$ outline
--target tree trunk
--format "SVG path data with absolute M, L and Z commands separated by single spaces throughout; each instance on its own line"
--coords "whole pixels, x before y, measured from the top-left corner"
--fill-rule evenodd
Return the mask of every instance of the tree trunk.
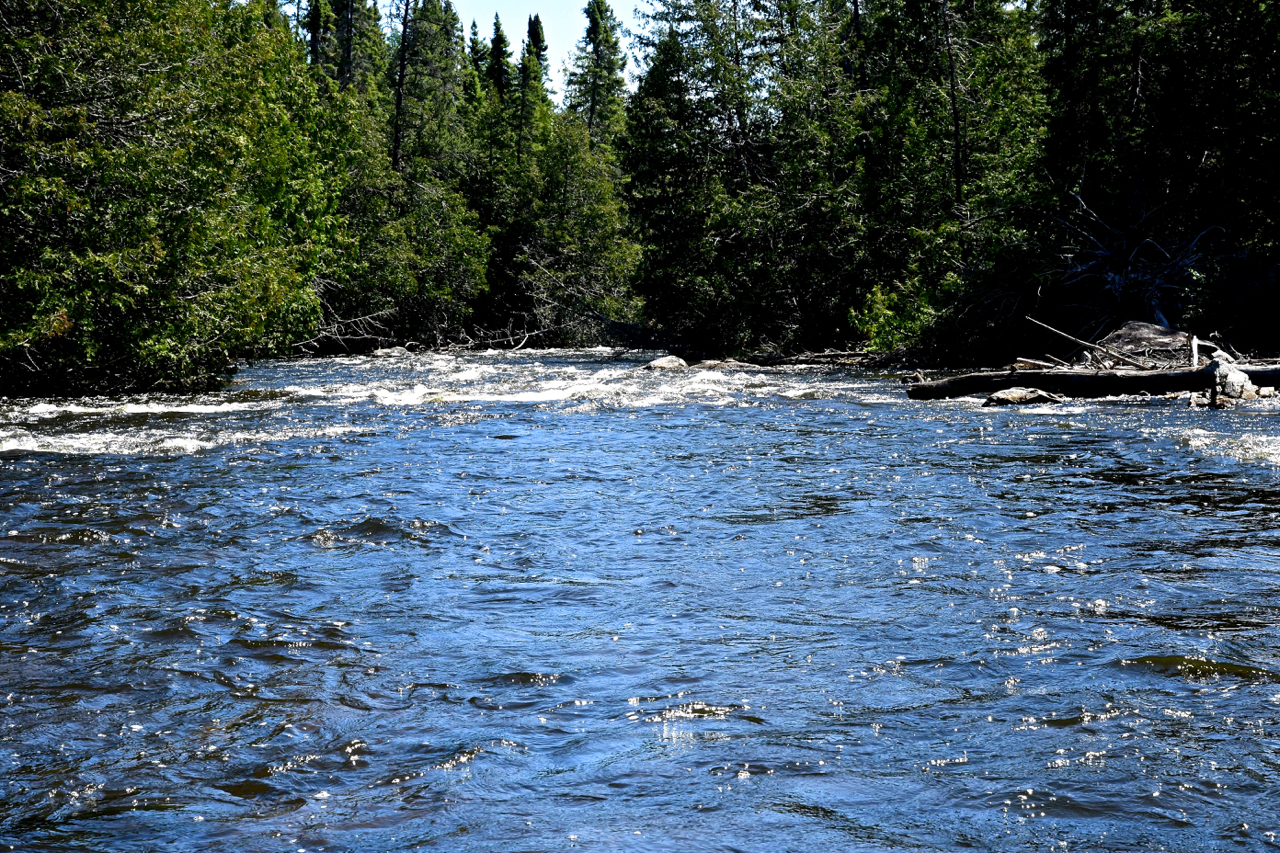
M 961 124 L 958 103 L 958 89 L 955 58 L 950 29 L 950 17 L 948 0 L 942 0 L 943 30 L 950 71 L 950 101 L 953 124 L 953 168 L 955 207 L 958 212 L 963 204 L 963 170 Z
M 404 95 L 409 61 L 409 52 L 413 49 L 411 30 L 411 0 L 402 0 L 401 26 L 395 88 L 395 101 L 392 134 L 392 168 L 397 172 L 401 172 L 401 159 L 404 113 Z
M 1072 397 L 1099 397 L 1144 394 L 1162 394 L 1187 391 L 1200 392 L 1208 391 L 1215 383 L 1214 369 L 1212 365 L 1195 370 L 1129 371 L 1033 370 L 1013 370 L 997 372 L 972 373 L 935 381 L 913 384 L 907 388 L 908 398 L 920 400 L 930 400 L 987 394 L 1014 387 L 1027 387 Z M 1236 365 L 1257 386 L 1273 386 L 1280 382 L 1280 366 L 1262 366 Z

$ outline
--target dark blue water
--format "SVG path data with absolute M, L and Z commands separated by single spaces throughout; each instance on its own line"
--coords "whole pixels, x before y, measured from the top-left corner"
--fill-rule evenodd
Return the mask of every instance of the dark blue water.
M 1006 410 L 979 409 L 977 401 L 911 403 L 895 381 L 835 371 L 653 373 L 595 351 L 260 364 L 219 395 L 74 401 L 0 401 L 0 755 L 5 763 L 0 842 L 20 850 L 116 851 L 915 850 L 1236 850 L 1272 847 L 1280 827 L 1280 475 L 1280 411 L 1262 405 L 1233 412 L 1188 411 L 1180 400 L 1124 401 Z

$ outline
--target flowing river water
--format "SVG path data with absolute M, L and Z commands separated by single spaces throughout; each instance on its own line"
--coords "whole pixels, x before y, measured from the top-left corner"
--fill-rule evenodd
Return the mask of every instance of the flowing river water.
M 1263 402 L 1231 412 L 1190 411 L 1183 400 L 1111 401 L 993 410 L 974 399 L 917 404 L 892 379 L 835 370 L 645 372 L 645 358 L 596 349 L 275 362 L 248 367 L 220 394 L 78 400 L 0 400 L 0 849 L 55 851 L 633 851 L 1232 850 L 1274 848 L 1280 827 L 1280 410 Z

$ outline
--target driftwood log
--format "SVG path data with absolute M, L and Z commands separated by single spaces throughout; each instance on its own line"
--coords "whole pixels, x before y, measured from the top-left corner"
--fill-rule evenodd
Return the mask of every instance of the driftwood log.
M 1206 392 L 1215 385 L 1215 369 L 1210 365 L 1199 369 L 1094 371 L 1090 370 L 1016 370 L 974 373 L 910 385 L 906 391 L 910 399 L 928 400 L 990 394 L 1013 387 L 1027 387 L 1065 396 L 1081 398 L 1149 394 L 1153 395 L 1180 392 Z M 1258 386 L 1280 386 L 1280 366 L 1270 365 L 1261 366 L 1237 365 L 1238 369 L 1247 374 L 1251 382 Z

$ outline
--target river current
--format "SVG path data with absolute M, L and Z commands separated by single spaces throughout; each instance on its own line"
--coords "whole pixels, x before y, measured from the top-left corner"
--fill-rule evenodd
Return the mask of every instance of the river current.
M 1233 850 L 1274 848 L 1280 827 L 1280 410 L 1263 401 L 1228 413 L 1187 409 L 1186 400 L 1119 400 L 988 410 L 977 400 L 910 402 L 896 379 L 836 370 L 642 371 L 647 355 L 587 350 L 267 362 L 247 367 L 219 394 L 0 402 L 0 849 L 54 851 L 653 851 Z

